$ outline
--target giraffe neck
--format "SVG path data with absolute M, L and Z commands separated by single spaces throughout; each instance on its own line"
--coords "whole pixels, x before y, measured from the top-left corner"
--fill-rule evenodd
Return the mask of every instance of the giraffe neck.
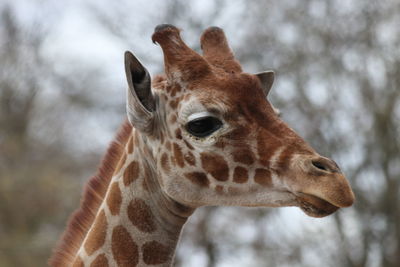
M 192 214 L 193 209 L 181 205 L 170 198 L 162 191 L 157 176 L 156 164 L 146 143 L 139 133 L 133 132 L 125 148 L 125 152 L 122 157 L 111 180 L 107 193 L 92 225 L 79 250 L 74 266 L 113 266 L 146 266 L 151 265 L 170 266 L 173 260 L 175 249 L 183 226 L 187 219 Z

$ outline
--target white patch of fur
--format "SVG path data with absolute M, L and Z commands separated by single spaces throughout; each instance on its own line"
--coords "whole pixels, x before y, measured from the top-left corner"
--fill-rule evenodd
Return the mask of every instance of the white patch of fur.
M 203 111 L 203 112 L 194 113 L 188 116 L 187 120 L 190 121 L 200 118 L 212 116 L 214 116 L 213 114 L 207 111 Z

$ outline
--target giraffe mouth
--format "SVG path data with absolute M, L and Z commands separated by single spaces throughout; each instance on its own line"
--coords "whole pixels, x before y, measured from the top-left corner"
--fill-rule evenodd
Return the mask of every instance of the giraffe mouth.
M 339 209 L 340 208 L 336 206 L 327 201 L 313 195 L 302 193 L 298 193 L 297 196 L 297 200 L 299 204 L 299 207 L 308 215 L 312 217 L 316 217 L 318 218 L 327 216 L 333 213 Z

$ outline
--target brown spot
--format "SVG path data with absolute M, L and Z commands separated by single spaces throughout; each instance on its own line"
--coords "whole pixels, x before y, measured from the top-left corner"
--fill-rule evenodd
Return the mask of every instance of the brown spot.
M 128 231 L 124 227 L 120 225 L 121 226 L 117 226 L 113 229 L 112 238 L 112 251 L 114 258 L 117 263 L 118 267 L 133 267 L 138 265 L 139 259 L 139 251 L 138 247 L 131 237 Z
M 137 198 L 132 200 L 128 206 L 127 213 L 129 218 L 133 225 L 137 227 L 140 231 L 150 233 L 155 231 L 156 229 L 155 220 L 154 216 L 151 211 L 150 208 L 143 200 Z
M 174 97 L 178 91 L 179 93 L 181 89 L 181 88 L 182 87 L 177 84 L 175 84 L 171 89 L 170 95 L 172 96 L 170 97 Z
M 254 177 L 254 180 L 255 182 L 264 186 L 272 186 L 272 182 L 271 175 L 270 171 L 265 169 L 256 169 Z
M 174 97 L 177 93 L 181 91 L 181 86 L 179 84 L 175 84 L 171 89 L 170 95 L 172 96 L 170 97 Z
M 84 264 L 81 258 L 78 256 L 73 263 L 72 267 L 84 267 Z
M 223 186 L 219 185 L 217 185 L 215 189 L 217 193 L 222 194 L 223 192 L 223 188 L 224 190 Z
M 237 183 L 243 183 L 247 182 L 248 178 L 248 173 L 246 169 L 242 167 L 236 167 L 234 171 L 233 177 L 233 181 Z
M 133 137 L 132 135 L 129 139 L 128 144 L 128 153 L 130 154 L 132 153 L 134 149 L 133 141 Z
M 183 89 L 182 88 L 179 84 L 175 84 L 175 89 L 178 93 L 179 92 Z
M 99 254 L 91 264 L 90 267 L 107 267 L 109 266 L 108 261 L 108 260 L 105 255 L 104 252 L 103 254 Z
M 97 217 L 95 221 L 92 229 L 89 233 L 88 237 L 85 243 L 84 242 L 84 247 L 86 251 L 89 256 L 99 249 L 103 244 L 104 244 L 107 230 L 107 222 L 105 214 L 106 213 L 102 210 Z
M 175 115 L 171 115 L 170 119 L 170 123 L 173 124 L 175 124 L 177 120 L 177 116 Z
M 175 135 L 177 139 L 182 139 L 182 136 L 180 128 L 177 128 L 175 132 Z
M 184 163 L 183 156 L 181 148 L 178 144 L 174 143 L 173 145 L 174 157 L 177 165 L 181 167 L 181 168 L 184 167 Z
M 202 187 L 208 187 L 209 185 L 209 181 L 205 173 L 199 172 L 192 172 L 188 173 L 185 173 L 185 177 L 189 179 L 192 183 L 196 184 Z
M 163 169 L 167 172 L 171 171 L 170 170 L 169 162 L 168 157 L 169 156 L 165 153 L 163 153 L 161 157 L 161 165 Z
M 254 163 L 254 155 L 252 151 L 248 148 L 241 148 L 243 149 L 238 149 L 233 152 L 233 157 L 235 162 L 244 163 L 242 164 L 250 165 Z
M 185 154 L 184 158 L 186 161 L 187 162 L 191 165 L 194 166 L 196 162 L 194 155 L 189 151 L 187 151 L 189 152 Z
M 172 100 L 170 103 L 170 107 L 174 110 L 178 107 L 179 99 L 175 99 L 176 100 Z
M 127 155 L 128 154 L 124 153 L 118 163 L 114 173 L 118 173 L 121 169 L 125 163 L 127 156 Z
M 143 258 L 144 263 L 148 264 L 149 265 L 153 265 L 165 263 L 166 261 L 170 259 L 171 253 L 171 252 L 168 246 L 162 244 L 156 241 L 151 241 L 145 243 L 142 248 Z
M 125 170 L 123 176 L 124 185 L 127 186 L 133 182 L 138 178 L 139 172 L 139 166 L 138 162 L 134 161 L 133 160 Z
M 184 141 L 184 142 L 189 149 L 192 150 L 194 149 L 192 145 L 188 142 L 185 140 Z
M 229 169 L 228 165 L 222 156 L 219 155 L 214 153 L 201 153 L 201 159 L 203 168 L 213 176 L 216 180 L 223 181 L 227 181 L 229 177 Z
M 119 214 L 120 208 L 122 202 L 121 191 L 117 182 L 114 182 L 111 186 L 109 194 L 106 201 L 112 215 L 116 215 Z

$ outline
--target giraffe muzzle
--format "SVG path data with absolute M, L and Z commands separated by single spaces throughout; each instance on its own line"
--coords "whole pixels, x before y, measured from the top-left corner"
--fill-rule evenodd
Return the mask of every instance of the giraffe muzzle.
M 340 208 L 318 197 L 309 194 L 299 193 L 297 195 L 297 200 L 300 208 L 308 215 L 312 217 L 324 217 L 329 215 L 335 212 Z
M 301 174 L 297 176 L 293 192 L 297 199 L 298 206 L 308 215 L 314 217 L 323 217 L 332 214 L 340 208 L 349 207 L 354 203 L 355 197 L 349 183 L 337 164 L 333 160 L 317 155 L 306 157 L 302 156 L 296 159 L 298 159 L 297 170 Z

